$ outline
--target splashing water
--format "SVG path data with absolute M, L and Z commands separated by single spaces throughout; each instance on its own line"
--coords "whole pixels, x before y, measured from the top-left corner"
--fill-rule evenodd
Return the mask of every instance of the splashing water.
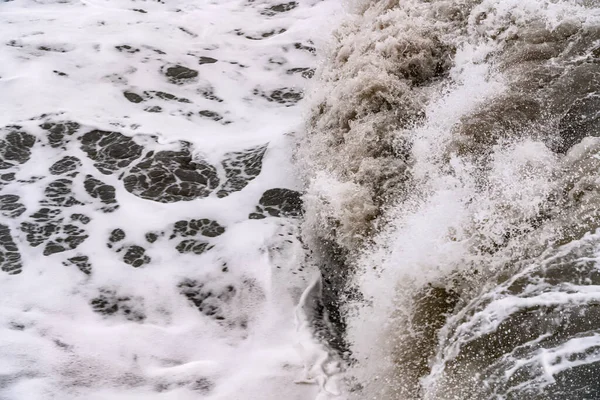
M 599 398 L 597 350 L 600 324 L 595 316 L 597 295 L 598 163 L 599 72 L 600 9 L 594 1 L 424 1 L 411 0 L 355 3 L 351 16 L 336 30 L 329 58 L 318 75 L 323 87 L 314 90 L 312 115 L 295 155 L 306 174 L 306 215 L 303 227 L 306 240 L 337 261 L 337 266 L 320 268 L 335 298 L 326 305 L 338 314 L 348 350 L 347 396 L 359 399 L 586 399 Z

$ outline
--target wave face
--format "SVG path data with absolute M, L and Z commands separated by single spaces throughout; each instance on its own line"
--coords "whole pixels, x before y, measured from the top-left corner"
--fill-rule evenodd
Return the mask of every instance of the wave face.
M 335 32 L 328 59 L 317 74 L 321 87 L 313 92 L 313 106 L 305 135 L 299 140 L 296 158 L 306 176 L 304 236 L 316 248 L 321 249 L 324 298 L 345 341 L 348 366 L 348 396 L 360 399 L 600 399 L 600 386 L 595 378 L 600 372 L 600 291 L 598 269 L 600 183 L 597 176 L 600 166 L 600 9 L 595 1 L 494 0 L 430 1 L 408 0 L 355 3 L 348 19 Z

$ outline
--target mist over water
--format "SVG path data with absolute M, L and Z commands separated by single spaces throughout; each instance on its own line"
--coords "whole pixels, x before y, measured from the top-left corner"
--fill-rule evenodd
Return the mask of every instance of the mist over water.
M 327 61 L 317 73 L 321 87 L 314 90 L 307 132 L 299 139 L 296 160 L 307 173 L 303 233 L 307 242 L 321 249 L 324 298 L 346 345 L 348 397 L 360 399 L 600 399 L 598 351 L 600 322 L 596 314 L 600 292 L 597 281 L 600 136 L 598 121 L 600 109 L 600 5 L 593 1 L 408 1 L 356 2 L 348 19 L 335 31 Z

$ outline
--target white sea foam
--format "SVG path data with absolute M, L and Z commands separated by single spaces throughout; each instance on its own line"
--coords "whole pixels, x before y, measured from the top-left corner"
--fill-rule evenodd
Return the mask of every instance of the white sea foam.
M 17 195 L 25 210 L 15 215 L 3 208 L 0 224 L 9 228 L 9 236 L 2 236 L 1 263 L 14 256 L 9 237 L 20 254 L 19 268 L 0 271 L 0 398 L 9 400 L 90 399 L 305 399 L 318 397 L 319 385 L 296 385 L 305 363 L 296 346 L 301 337 L 294 326 L 294 308 L 315 269 L 307 262 L 294 217 L 249 218 L 267 189 L 298 187 L 289 152 L 289 135 L 301 128 L 302 116 L 297 100 L 320 56 L 315 55 L 341 12 L 336 1 L 283 2 L 284 9 L 278 1 L 139 1 L 119 0 L 51 1 L 17 0 L 0 2 L 0 118 L 1 126 L 18 125 L 0 132 L 2 141 L 18 130 L 34 137 L 29 161 L 2 166 L 3 172 L 16 174 L 0 185 L 2 195 Z M 141 160 L 165 151 L 177 152 L 192 149 L 182 162 L 214 166 L 220 184 L 208 195 L 176 202 L 151 200 L 152 194 L 126 189 L 123 180 Z M 104 171 L 89 156 L 102 145 L 86 151 L 81 146 L 81 135 L 96 129 L 117 132 L 143 148 L 134 160 Z M 209 243 L 196 248 L 201 255 L 177 249 L 176 221 L 214 220 L 225 232 L 183 234 L 189 239 Z M 60 239 L 62 222 L 78 212 L 90 219 L 73 225 L 84 231 L 82 241 L 56 252 L 47 246 Z M 257 172 L 252 166 L 238 170 L 220 162 L 238 152 L 268 145 Z M 30 245 L 25 228 L 45 202 L 62 217 L 54 228 L 43 221 L 29 233 L 42 236 L 41 243 Z M 59 206 L 47 199 L 49 185 L 57 179 L 68 180 L 75 203 Z M 49 174 L 48 168 L 66 156 L 76 157 L 81 164 L 66 173 Z M 57 128 L 67 139 L 55 146 L 50 141 L 51 124 L 67 121 L 78 124 L 71 137 L 64 124 Z M 199 73 L 171 83 L 165 70 L 178 64 Z M 242 188 L 217 195 L 231 176 L 242 181 Z M 87 174 L 106 186 L 104 195 L 92 192 Z M 104 159 L 122 161 L 122 144 Z M 136 261 L 126 261 L 127 252 L 141 250 Z M 126 238 L 108 239 L 119 228 Z M 115 188 L 111 201 L 108 186 Z

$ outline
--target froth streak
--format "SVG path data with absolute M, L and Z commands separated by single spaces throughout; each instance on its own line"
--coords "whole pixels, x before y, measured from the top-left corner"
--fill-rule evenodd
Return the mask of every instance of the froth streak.
M 304 358 L 304 366 L 303 375 L 295 382 L 299 384 L 318 384 L 322 392 L 334 395 L 339 395 L 334 379 L 330 380 L 334 374 L 339 373 L 340 365 L 334 350 L 328 347 L 328 337 L 333 332 L 328 316 L 327 310 L 323 302 L 323 288 L 321 275 L 317 275 L 303 292 L 295 312 L 297 329 L 300 334 L 299 347 Z
M 600 386 L 594 377 L 600 372 L 600 278 L 597 267 L 600 236 L 594 233 L 551 252 L 499 286 L 477 298 L 449 320 L 442 332 L 442 342 L 431 374 L 427 379 L 425 399 L 490 399 L 499 396 L 508 399 L 591 399 L 600 397 Z

